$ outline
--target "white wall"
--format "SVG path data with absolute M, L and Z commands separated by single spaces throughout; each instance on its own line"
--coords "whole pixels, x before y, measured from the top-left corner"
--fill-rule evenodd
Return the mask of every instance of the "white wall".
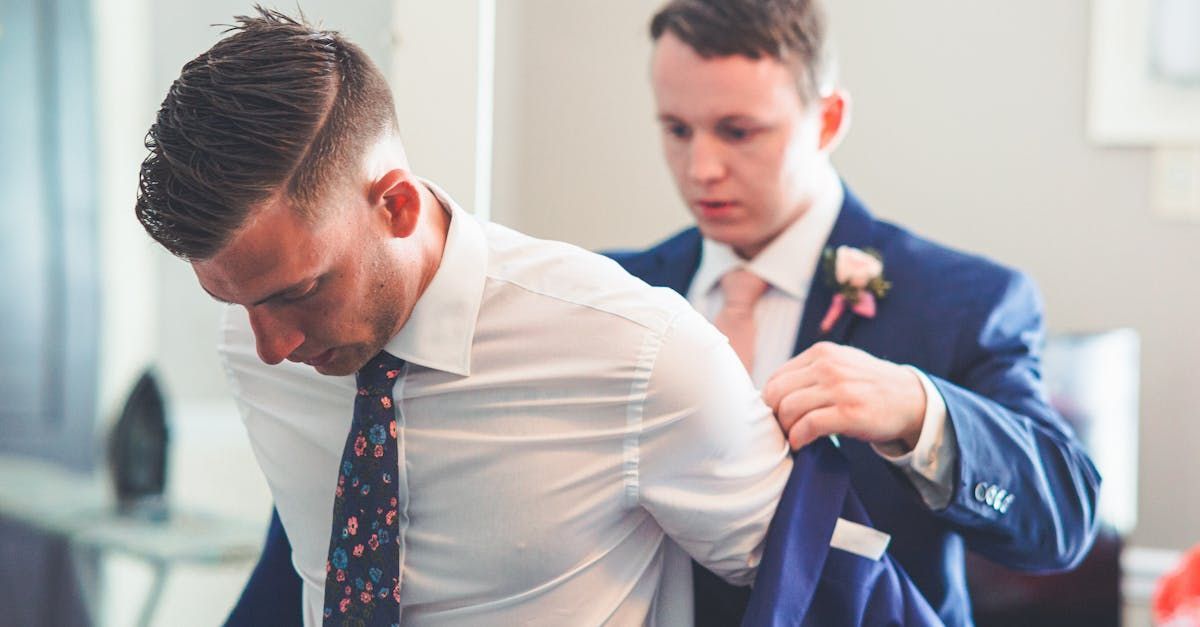
M 1149 152 L 1143 149 L 1102 149 L 1088 142 L 1084 129 L 1089 20 L 1087 2 L 923 3 L 834 0 L 832 10 L 844 77 L 854 101 L 853 129 L 835 159 L 846 180 L 879 214 L 958 247 L 983 253 L 1030 272 L 1045 293 L 1051 330 L 1074 331 L 1130 326 L 1143 337 L 1142 415 L 1140 432 L 1139 523 L 1133 542 L 1181 549 L 1200 540 L 1200 502 L 1188 482 L 1200 474 L 1200 381 L 1193 363 L 1200 354 L 1200 326 L 1194 322 L 1200 296 L 1193 274 L 1200 265 L 1200 225 L 1166 222 L 1153 216 L 1148 206 Z M 525 230 L 594 248 L 645 245 L 688 222 L 660 159 L 647 76 L 649 45 L 645 27 L 659 2 L 525 0 L 501 5 L 498 17 L 495 218 Z
M 519 2 L 500 2 L 497 8 L 495 137 L 493 219 L 535 235 L 563 239 L 594 249 L 616 246 L 643 246 L 685 224 L 688 218 L 672 187 L 659 151 L 659 132 L 648 84 L 648 19 L 659 2 L 650 0 L 607 2 L 600 0 L 526 0 Z
M 152 119 L 154 109 L 145 75 L 150 73 L 151 55 L 148 0 L 110 0 L 93 10 L 97 145 L 101 153 L 97 173 L 99 208 L 102 311 L 99 352 L 98 411 L 103 427 L 120 408 L 125 396 L 157 349 L 157 306 L 154 280 L 156 261 L 153 245 L 133 216 L 133 193 L 137 184 L 138 166 L 145 152 L 142 138 Z

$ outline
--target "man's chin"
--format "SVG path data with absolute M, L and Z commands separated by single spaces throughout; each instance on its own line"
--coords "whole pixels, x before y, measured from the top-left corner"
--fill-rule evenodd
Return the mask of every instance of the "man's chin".
M 752 250 L 760 248 L 752 234 L 740 224 L 714 224 L 700 222 L 698 227 L 703 237 L 730 247 L 740 254 L 745 250 Z
M 338 377 L 353 374 L 362 366 L 357 363 L 354 355 L 348 355 L 348 351 L 344 349 L 335 349 L 331 353 L 328 358 L 317 364 L 310 364 L 313 369 L 321 375 Z
M 346 376 L 357 373 L 358 368 L 350 368 L 333 363 L 320 366 L 314 366 L 313 369 L 320 374 L 325 376 L 338 377 Z
M 374 351 L 369 355 L 365 355 L 366 351 L 357 346 L 337 348 L 334 353 L 328 361 L 312 366 L 320 375 L 339 377 L 353 375 L 363 368 L 378 351 Z

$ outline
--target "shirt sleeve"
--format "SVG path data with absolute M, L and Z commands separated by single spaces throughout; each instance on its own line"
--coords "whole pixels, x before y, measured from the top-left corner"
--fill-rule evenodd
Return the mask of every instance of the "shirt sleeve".
M 925 393 L 926 405 L 921 432 L 915 447 L 910 452 L 901 444 L 886 443 L 871 445 L 879 455 L 902 470 L 932 510 L 940 510 L 947 507 L 953 492 L 953 473 L 958 455 L 958 447 L 952 424 L 947 420 L 947 409 L 943 397 L 926 375 L 917 368 L 905 366 L 917 376 Z
M 638 455 L 638 499 L 669 537 L 700 563 L 733 584 L 750 584 L 761 557 L 764 539 L 791 468 L 791 457 L 779 428 L 726 339 L 693 310 L 682 311 L 662 335 L 642 407 Z

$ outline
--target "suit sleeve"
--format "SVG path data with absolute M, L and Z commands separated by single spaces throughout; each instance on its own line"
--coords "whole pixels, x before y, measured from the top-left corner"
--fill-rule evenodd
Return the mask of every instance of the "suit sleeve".
M 1089 550 L 1097 530 L 1096 506 L 1100 477 L 1075 435 L 1048 403 L 1040 378 L 1040 350 L 1044 335 L 1041 300 L 1031 281 L 1021 274 L 1010 272 L 994 305 L 966 325 L 957 345 L 957 370 L 950 380 L 930 377 L 945 401 L 949 419 L 957 440 L 959 454 L 952 497 L 946 508 L 937 513 L 961 531 L 970 549 L 1001 565 L 1022 570 L 1050 571 L 1070 568 L 1079 563 Z
M 292 566 L 290 542 L 283 528 L 277 512 L 273 510 L 271 522 L 260 559 L 253 571 L 236 605 L 225 623 L 225 627 L 254 627 L 263 625 L 292 626 L 302 625 L 301 608 L 301 580 Z

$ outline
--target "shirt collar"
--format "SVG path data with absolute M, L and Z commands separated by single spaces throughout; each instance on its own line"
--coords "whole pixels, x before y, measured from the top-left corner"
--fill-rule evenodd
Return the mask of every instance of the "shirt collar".
M 702 257 L 692 286 L 703 294 L 710 292 L 727 272 L 737 268 L 745 268 L 775 288 L 796 299 L 805 299 L 820 257 L 821 248 L 830 235 L 844 200 L 844 191 L 833 168 L 829 168 L 826 180 L 807 211 L 786 228 L 753 258 L 747 261 L 740 258 L 729 245 L 705 238 L 702 243 Z
M 409 318 L 398 334 L 385 345 L 384 350 L 407 361 L 429 368 L 465 376 L 470 374 L 471 350 L 486 277 L 488 257 L 487 239 L 479 222 L 455 203 L 445 192 L 430 182 L 422 180 L 450 216 L 447 238 L 440 263 L 432 279 L 418 300 Z

